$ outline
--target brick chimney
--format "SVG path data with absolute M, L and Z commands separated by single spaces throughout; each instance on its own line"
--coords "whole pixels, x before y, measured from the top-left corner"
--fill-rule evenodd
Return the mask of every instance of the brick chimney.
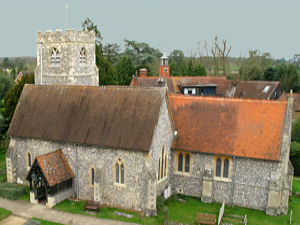
M 139 70 L 139 77 L 143 78 L 147 77 L 147 69 L 145 68 L 143 68 Z

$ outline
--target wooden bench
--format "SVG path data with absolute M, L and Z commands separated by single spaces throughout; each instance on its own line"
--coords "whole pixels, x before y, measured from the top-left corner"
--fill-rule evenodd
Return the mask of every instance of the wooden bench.
M 217 224 L 216 223 L 216 215 L 214 214 L 198 213 L 197 216 L 197 224 L 213 225 Z
M 86 203 L 84 207 L 84 211 L 88 210 L 95 211 L 98 213 L 100 208 L 100 202 L 91 200 L 86 200 Z

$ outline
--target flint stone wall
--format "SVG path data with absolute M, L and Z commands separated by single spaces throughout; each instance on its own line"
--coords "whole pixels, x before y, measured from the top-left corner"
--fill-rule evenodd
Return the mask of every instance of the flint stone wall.
M 76 177 L 76 165 L 78 165 L 79 195 L 79 199 L 94 199 L 94 189 L 90 185 L 90 178 L 89 173 L 91 166 L 94 166 L 96 173 L 96 182 L 100 182 L 99 193 L 101 205 L 109 205 L 115 207 L 121 207 L 141 211 L 145 208 L 146 196 L 145 189 L 147 181 L 145 162 L 146 154 L 142 152 L 117 149 L 103 149 L 96 147 L 70 144 L 66 143 L 33 139 L 16 138 L 12 137 L 10 145 L 8 150 L 7 157 L 11 158 L 14 172 L 15 170 L 13 182 L 16 182 L 17 178 L 25 181 L 27 174 L 26 161 L 27 151 L 30 152 L 33 160 L 38 156 L 52 152 L 58 149 L 62 150 Z M 125 167 L 125 185 L 122 186 L 115 183 L 115 171 L 114 167 L 116 162 L 120 157 Z M 76 185 L 74 188 L 76 194 Z
M 95 62 L 95 36 L 94 32 L 80 31 L 68 30 L 64 33 L 61 31 L 52 32 L 48 31 L 43 36 L 39 31 L 37 34 L 37 66 L 35 72 L 35 85 L 75 85 L 98 86 L 99 84 L 98 69 Z M 51 64 L 51 54 L 54 47 L 60 52 L 60 64 Z M 80 52 L 83 47 L 86 51 L 86 63 L 80 63 Z M 42 53 L 42 64 L 43 76 L 41 79 L 41 51 Z
M 236 168 L 235 177 L 233 182 L 220 181 L 213 179 L 212 201 L 221 203 L 225 200 L 226 204 L 232 204 L 238 206 L 261 210 L 265 210 L 267 206 L 270 181 L 271 177 L 271 173 L 277 170 L 278 166 L 277 162 L 261 160 L 241 158 L 232 159 L 232 164 L 236 162 Z M 211 164 L 213 169 L 213 155 L 198 153 L 192 153 L 192 157 L 191 174 L 189 175 L 182 174 L 175 171 L 176 166 L 175 163 L 175 151 L 172 151 L 172 159 L 170 184 L 171 184 L 173 193 L 179 193 L 200 198 L 202 194 L 203 172 L 204 172 L 205 164 Z M 216 174 L 214 170 L 212 174 Z

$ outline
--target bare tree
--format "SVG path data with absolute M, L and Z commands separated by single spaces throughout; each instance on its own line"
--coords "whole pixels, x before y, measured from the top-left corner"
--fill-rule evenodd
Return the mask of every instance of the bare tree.
M 214 45 L 215 43 L 215 49 L 217 49 L 217 53 L 218 57 L 222 60 L 221 61 L 223 72 L 223 76 L 226 76 L 226 65 L 228 57 L 229 54 L 231 50 L 231 46 L 228 47 L 227 44 L 227 40 L 223 39 L 222 41 L 222 45 L 219 44 L 217 40 L 217 36 L 216 35 Z

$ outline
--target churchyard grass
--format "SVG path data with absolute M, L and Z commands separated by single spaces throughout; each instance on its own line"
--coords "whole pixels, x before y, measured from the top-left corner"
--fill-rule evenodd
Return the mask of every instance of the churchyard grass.
M 37 218 L 33 217 L 35 218 L 33 218 L 30 220 L 39 221 L 41 225 L 62 225 L 62 224 L 49 221 L 45 220 L 44 220 Z
M 85 213 L 84 210 L 85 201 L 79 201 L 75 202 L 75 201 L 66 200 L 53 207 L 55 209 L 72 213 L 82 214 L 91 216 L 95 216 L 99 218 L 118 220 L 123 221 L 141 224 L 163 224 L 163 213 L 161 212 L 157 215 L 159 216 L 151 217 L 145 217 L 140 215 L 139 213 L 131 211 L 118 209 L 117 208 L 105 207 L 101 208 L 99 213 L 98 214 L 90 213 Z M 121 212 L 129 214 L 134 216 L 132 218 L 128 218 L 120 216 L 114 214 L 115 211 Z
M 11 211 L 1 208 L 0 209 L 0 221 L 4 219 L 10 215 L 11 213 Z
M 189 224 L 196 223 L 197 213 L 210 213 L 218 215 L 221 204 L 214 203 L 210 204 L 201 203 L 200 199 L 184 196 L 172 196 L 169 200 L 165 201 L 165 208 L 167 208 L 167 217 L 169 221 L 178 222 Z M 54 207 L 55 209 L 69 212 L 94 216 L 101 218 L 118 220 L 135 223 L 144 224 L 163 224 L 164 219 L 163 210 L 160 210 L 157 216 L 153 217 L 144 217 L 135 212 L 107 207 L 101 208 L 98 215 L 83 212 L 85 203 L 84 201 L 75 202 L 68 200 L 66 200 Z M 288 225 L 290 214 L 275 217 L 266 215 L 265 212 L 237 207 L 231 207 L 226 204 L 225 211 L 225 216 L 230 214 L 244 216 L 246 213 L 248 220 L 248 225 Z M 298 225 L 300 224 L 300 198 L 291 195 L 289 205 L 289 214 L 292 209 L 293 211 L 293 224 Z M 293 191 L 299 191 L 300 187 L 300 178 L 294 178 Z M 133 215 L 133 218 L 127 218 L 113 214 L 115 211 L 122 212 Z M 186 200 L 186 202 L 178 201 L 175 197 Z

